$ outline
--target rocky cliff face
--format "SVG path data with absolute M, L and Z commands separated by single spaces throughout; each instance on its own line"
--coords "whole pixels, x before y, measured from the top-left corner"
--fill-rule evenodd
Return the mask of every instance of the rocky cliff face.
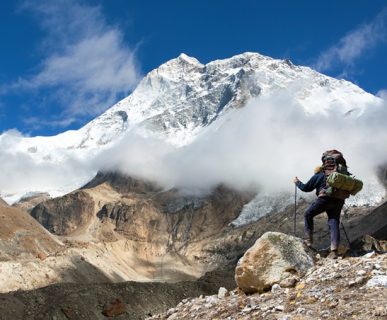
M 203 247 L 227 229 L 229 224 L 238 217 L 244 205 L 250 201 L 254 195 L 250 193 L 241 193 L 221 185 L 206 195 L 192 195 L 182 194 L 178 189 L 162 190 L 153 183 L 114 173 L 99 173 L 93 180 L 82 188 L 65 196 L 46 201 L 38 205 L 31 211 L 31 215 L 50 231 L 71 241 L 75 239 L 96 243 L 103 242 L 116 243 L 115 250 L 123 250 L 122 255 L 132 256 L 132 259 L 125 261 L 127 265 L 140 273 L 142 277 L 151 278 L 175 279 L 197 277 L 209 270 L 215 269 L 224 262 Z M 232 261 L 238 257 L 231 253 Z M 147 268 L 140 267 L 145 264 L 149 264 Z
M 145 240 L 144 236 L 140 236 L 140 232 L 153 233 L 152 229 L 169 235 L 174 242 L 178 241 L 182 242 L 186 239 L 197 239 L 205 238 L 217 233 L 226 226 L 238 216 L 243 206 L 252 198 L 253 194 L 243 194 L 235 191 L 225 186 L 219 186 L 208 195 L 198 196 L 183 195 L 180 191 L 175 189 L 163 191 L 155 184 L 116 173 L 99 173 L 93 180 L 82 188 L 67 195 L 40 203 L 31 211 L 31 215 L 50 231 L 59 235 L 69 235 L 94 222 L 96 216 L 100 223 L 108 222 L 114 225 L 114 231 L 123 234 L 127 238 L 138 240 Z M 113 200 L 98 198 L 98 191 L 102 186 L 108 188 L 117 195 Z
M 49 200 L 39 204 L 31 210 L 31 215 L 53 234 L 62 235 L 67 235 L 88 225 L 94 214 L 95 207 L 92 199 L 86 192 L 80 191 L 78 192 L 71 193 L 60 198 Z
M 256 222 L 239 227 L 233 227 L 233 221 L 238 218 L 244 206 L 255 194 L 237 192 L 225 186 L 219 186 L 207 195 L 191 195 L 183 194 L 176 189 L 164 190 L 149 181 L 141 180 L 115 173 L 104 173 L 100 172 L 90 183 L 68 195 L 41 203 L 32 210 L 31 214 L 51 231 L 60 236 L 65 236 L 70 241 L 74 239 L 97 243 L 101 242 L 114 244 L 115 250 L 122 250 L 122 254 L 130 258 L 128 267 L 140 270 L 143 277 L 168 279 L 196 277 L 207 271 L 222 267 L 233 267 L 241 255 L 266 231 L 279 231 L 293 234 L 293 225 L 294 205 L 289 205 L 283 210 L 263 217 Z M 348 217 L 344 222 L 350 242 L 364 235 L 364 229 L 368 234 L 380 237 L 386 222 L 384 217 L 385 205 L 373 211 L 369 208 L 349 208 Z M 327 230 L 325 217 L 321 215 L 315 219 L 317 248 L 322 249 L 329 246 L 329 234 Z M 298 215 L 297 226 L 298 234 L 302 235 L 303 225 L 302 215 L 308 203 L 301 200 L 298 204 Z M 149 266 L 144 269 L 135 265 L 142 266 L 145 261 Z M 347 240 L 343 233 L 342 244 L 346 244 Z

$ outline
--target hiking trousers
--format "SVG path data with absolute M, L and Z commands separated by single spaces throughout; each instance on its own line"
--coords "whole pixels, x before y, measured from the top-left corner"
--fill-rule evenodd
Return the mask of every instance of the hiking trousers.
M 328 223 L 330 231 L 331 250 L 337 250 L 339 246 L 340 238 L 340 216 L 342 208 L 344 204 L 344 200 L 340 199 L 333 198 L 327 197 L 318 197 L 310 206 L 305 213 L 304 218 L 304 226 L 305 234 L 308 238 L 312 238 L 313 234 L 314 228 L 313 218 L 321 213 L 326 212 L 328 216 Z

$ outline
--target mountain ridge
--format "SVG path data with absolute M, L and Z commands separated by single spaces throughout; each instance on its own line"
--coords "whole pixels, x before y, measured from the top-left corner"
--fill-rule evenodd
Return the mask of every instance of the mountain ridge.
M 145 137 L 155 137 L 177 148 L 190 145 L 206 128 L 223 119 L 225 114 L 243 107 L 253 99 L 259 99 L 285 91 L 302 106 L 306 114 L 318 113 L 322 115 L 333 113 L 346 117 L 360 117 L 370 105 L 380 104 L 381 100 L 347 81 L 335 79 L 321 74 L 307 67 L 297 66 L 287 60 L 278 60 L 255 53 L 247 52 L 228 59 L 216 60 L 203 65 L 196 59 L 183 54 L 176 58 L 168 61 L 146 75 L 132 93 L 99 116 L 78 130 L 67 131 L 56 136 L 48 137 L 23 137 L 5 133 L 0 136 L 0 147 L 16 159 L 24 156 L 32 167 L 51 167 L 58 176 L 61 170 L 68 178 L 65 183 L 52 181 L 53 186 L 44 187 L 36 184 L 17 192 L 0 186 L 1 195 L 9 202 L 15 201 L 29 191 L 48 192 L 53 196 L 61 195 L 79 187 L 91 179 L 100 168 L 90 168 L 90 162 L 103 152 L 107 152 L 111 146 L 133 134 Z M 77 172 L 72 172 L 75 162 L 77 166 Z

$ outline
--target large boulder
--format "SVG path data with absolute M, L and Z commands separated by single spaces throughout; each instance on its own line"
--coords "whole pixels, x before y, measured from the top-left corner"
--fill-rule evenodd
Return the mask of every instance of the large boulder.
M 239 288 L 248 294 L 258 292 L 263 292 L 268 290 L 276 283 L 283 285 L 292 283 L 291 279 L 303 276 L 309 268 L 311 268 L 314 264 L 311 250 L 306 247 L 301 239 L 292 236 L 277 232 L 267 232 L 260 238 L 256 242 L 244 255 L 239 261 L 235 271 L 235 280 Z
M 369 252 L 374 251 L 378 253 L 386 253 L 387 251 L 387 241 L 383 240 L 378 240 L 373 237 L 368 235 L 365 235 L 358 238 L 354 241 L 351 244 L 351 250 L 356 252 L 358 255 L 362 255 Z

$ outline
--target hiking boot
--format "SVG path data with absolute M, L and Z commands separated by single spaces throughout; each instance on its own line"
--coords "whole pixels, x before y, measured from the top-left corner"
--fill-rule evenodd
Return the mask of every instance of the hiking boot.
M 306 246 L 308 247 L 312 247 L 313 245 L 313 237 L 311 236 L 309 236 L 305 238 L 304 241 Z
M 329 259 L 336 259 L 338 258 L 338 254 L 337 250 L 332 250 L 327 257 Z
M 305 239 L 304 241 L 306 246 L 308 247 L 312 247 L 313 243 L 314 242 L 310 239 Z

